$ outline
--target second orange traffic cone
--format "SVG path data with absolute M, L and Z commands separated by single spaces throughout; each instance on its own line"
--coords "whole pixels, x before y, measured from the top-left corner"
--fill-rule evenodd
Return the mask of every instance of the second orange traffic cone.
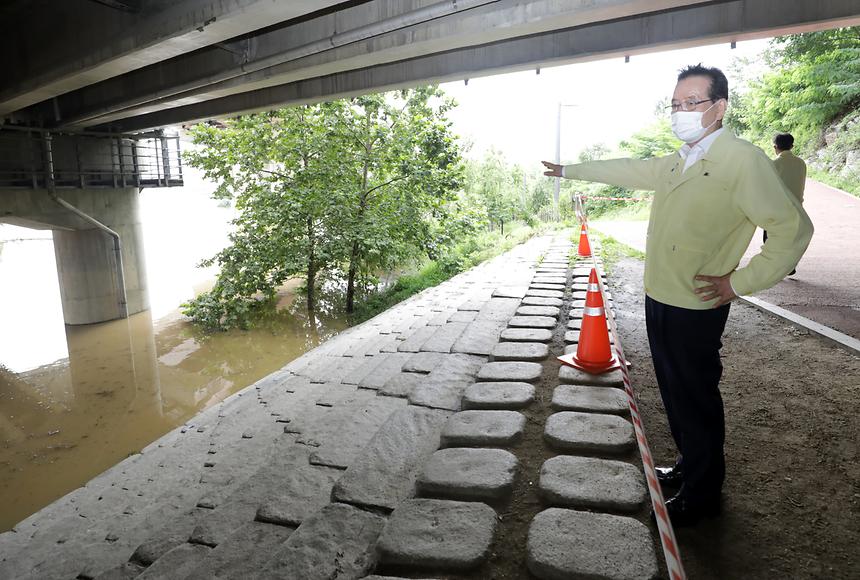
M 591 257 L 592 253 L 589 242 L 587 234 L 587 228 L 585 223 L 582 223 L 581 230 L 580 239 L 578 249 L 578 257 Z
M 610 344 L 603 298 L 599 288 L 596 270 L 592 268 L 589 278 L 588 288 L 577 350 L 573 353 L 558 357 L 560 362 L 591 374 L 601 374 L 621 367 L 619 361 L 612 351 Z

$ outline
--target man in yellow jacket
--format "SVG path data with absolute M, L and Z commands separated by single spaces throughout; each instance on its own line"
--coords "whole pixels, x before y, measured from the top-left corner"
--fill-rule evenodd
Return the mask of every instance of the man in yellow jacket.
M 543 161 L 548 176 L 599 182 L 655 192 L 649 221 L 645 264 L 646 322 L 653 363 L 670 426 L 679 454 L 675 467 L 658 468 L 659 479 L 665 487 L 681 489 L 665 506 L 675 526 L 691 525 L 720 513 L 720 496 L 725 473 L 724 448 L 725 433 L 724 414 L 719 385 L 722 372 L 719 351 L 731 300 L 773 286 L 796 265 L 811 239 L 813 226 L 796 197 L 786 188 L 764 152 L 721 127 L 728 100 L 728 82 L 721 70 L 697 65 L 681 70 L 671 103 L 673 133 L 686 144 L 676 154 L 647 160 L 625 159 L 599 161 L 563 166 Z M 760 252 L 743 268 L 737 267 L 758 225 L 770 233 Z
M 804 196 L 807 167 L 805 162 L 793 153 L 794 137 L 789 133 L 779 133 L 774 138 L 773 145 L 774 151 L 777 156 L 773 163 L 776 171 L 788 189 L 798 200 L 802 205 Z
M 776 171 L 788 189 L 798 200 L 802 205 L 804 194 L 807 169 L 805 162 L 793 153 L 794 137 L 789 133 L 781 133 L 774 136 L 773 147 L 777 156 L 773 163 Z M 768 237 L 767 231 L 763 233 L 763 241 L 766 242 Z M 788 275 L 790 276 L 796 274 L 794 268 Z

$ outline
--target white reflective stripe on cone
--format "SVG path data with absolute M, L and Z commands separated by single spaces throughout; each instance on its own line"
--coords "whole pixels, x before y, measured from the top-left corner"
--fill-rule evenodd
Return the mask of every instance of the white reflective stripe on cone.
M 605 312 L 603 307 L 585 307 L 583 311 L 584 316 L 604 316 Z
M 599 285 L 595 284 L 589 284 L 587 288 L 588 293 L 589 292 L 600 292 Z

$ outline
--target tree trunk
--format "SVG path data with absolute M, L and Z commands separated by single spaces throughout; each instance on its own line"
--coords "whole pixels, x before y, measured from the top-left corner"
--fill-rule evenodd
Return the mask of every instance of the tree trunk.
M 351 314 L 354 310 L 355 284 L 360 249 L 357 235 L 353 241 L 351 251 L 348 273 L 346 301 L 346 312 Z M 363 169 L 362 186 L 357 223 L 361 224 L 367 205 L 369 169 L 369 157 L 372 151 L 372 147 L 371 143 L 365 142 L 365 156 Z M 368 116 L 367 128 L 368 134 L 370 130 L 369 118 Z
M 500 232 L 503 237 L 504 235 L 504 220 L 500 220 L 500 226 L 501 232 Z
M 313 223 L 311 218 L 307 218 L 308 244 L 307 269 L 307 280 L 306 284 L 307 292 L 307 304 L 309 313 L 312 315 L 315 309 L 315 277 L 317 273 L 318 266 L 315 257 L 315 240 L 313 234 Z
M 353 242 L 351 252 L 348 273 L 346 303 L 346 311 L 351 314 L 354 310 L 355 284 L 359 246 L 357 240 Z

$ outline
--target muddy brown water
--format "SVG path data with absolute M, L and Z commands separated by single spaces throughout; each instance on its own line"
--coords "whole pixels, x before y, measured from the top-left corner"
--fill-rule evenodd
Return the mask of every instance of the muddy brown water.
M 73 327 L 64 326 L 51 233 L 0 224 L 0 532 L 10 529 L 18 522 L 71 491 L 205 409 L 290 362 L 348 325 L 323 303 L 321 317 L 311 323 L 297 299 L 298 280 L 283 287 L 279 306 L 284 311 L 253 330 L 202 335 L 178 314 L 177 305 L 210 285 L 215 271 L 195 268 L 200 259 L 210 256 L 227 243 L 227 224 L 234 213 L 209 198 L 213 187 L 191 169 L 187 169 L 184 189 L 144 190 L 140 197 L 151 310 L 115 322 Z
M 19 521 L 81 485 L 205 409 L 283 366 L 346 326 L 334 318 L 314 328 L 301 314 L 284 314 L 255 330 L 201 335 L 186 321 L 174 320 L 154 327 L 149 311 L 128 318 L 101 324 L 66 328 L 69 357 L 18 374 L 0 367 L 0 506 L 0 531 L 8 530 Z

